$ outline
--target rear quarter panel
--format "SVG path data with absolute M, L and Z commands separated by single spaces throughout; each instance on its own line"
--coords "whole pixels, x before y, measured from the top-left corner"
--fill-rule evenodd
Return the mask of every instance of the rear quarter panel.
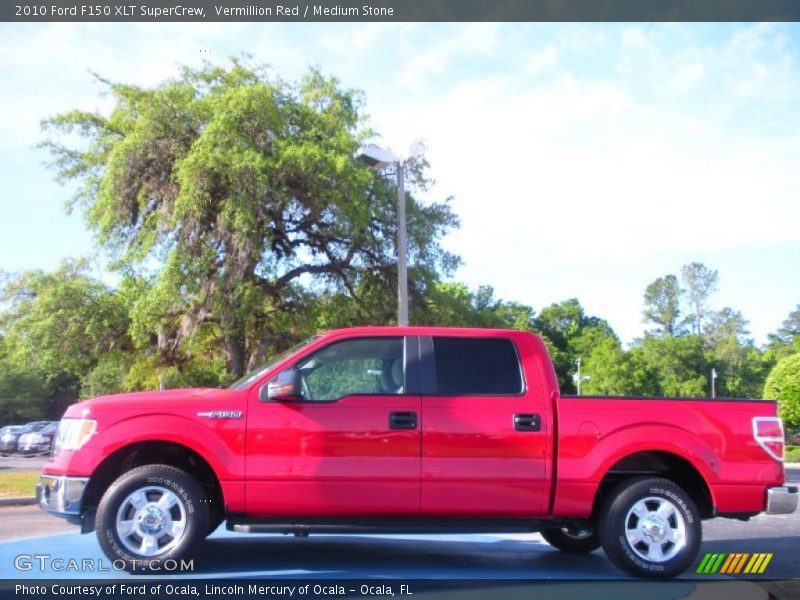
M 783 464 L 768 456 L 753 438 L 752 418 L 758 416 L 774 416 L 777 410 L 774 402 L 760 401 L 674 400 L 666 399 L 562 397 L 558 400 L 559 435 L 557 458 L 558 479 L 553 511 L 556 516 L 589 516 L 599 482 L 619 460 L 643 451 L 658 451 L 672 453 L 689 461 L 708 484 L 717 513 L 755 512 L 765 510 L 765 487 L 783 484 Z

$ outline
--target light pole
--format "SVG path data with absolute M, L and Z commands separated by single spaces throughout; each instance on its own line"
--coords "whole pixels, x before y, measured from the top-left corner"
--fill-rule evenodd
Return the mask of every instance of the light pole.
M 589 375 L 583 376 L 581 374 L 581 367 L 582 361 L 580 357 L 576 359 L 577 370 L 577 374 L 572 378 L 576 381 L 577 389 L 577 395 L 580 396 L 581 394 L 581 388 L 582 382 L 590 379 Z
M 397 156 L 390 150 L 371 145 L 361 149 L 359 156 L 374 168 L 381 169 L 389 165 L 395 165 L 396 169 L 398 194 L 397 199 L 398 231 L 397 236 L 398 280 L 398 326 L 408 326 L 408 298 L 407 265 L 406 205 L 405 190 L 405 168 L 417 159 L 422 149 L 421 143 L 413 143 L 410 149 L 408 157 L 404 159 Z
M 397 202 L 398 224 L 398 245 L 397 249 L 398 261 L 398 326 L 408 326 L 408 294 L 407 271 L 407 249 L 406 226 L 406 208 L 404 178 L 405 180 L 405 165 L 403 161 L 397 161 L 397 177 L 398 197 Z
M 711 398 L 715 398 L 716 396 L 715 381 L 717 378 L 717 373 L 715 368 L 711 368 Z

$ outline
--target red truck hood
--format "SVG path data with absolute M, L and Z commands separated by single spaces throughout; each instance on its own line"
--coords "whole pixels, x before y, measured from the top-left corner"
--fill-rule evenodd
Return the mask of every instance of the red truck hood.
M 226 404 L 241 398 L 241 391 L 228 389 L 210 388 L 190 388 L 188 389 L 176 389 L 127 393 L 102 396 L 80 402 L 69 407 L 65 413 L 64 417 L 81 417 L 101 411 L 114 410 L 129 410 L 138 408 L 151 411 L 158 405 L 158 409 L 194 407 L 199 407 L 209 404 L 214 404 L 215 408 L 225 409 Z

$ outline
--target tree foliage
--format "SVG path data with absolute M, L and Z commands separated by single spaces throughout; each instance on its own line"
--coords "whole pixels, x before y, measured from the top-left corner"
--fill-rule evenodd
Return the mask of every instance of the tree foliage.
M 768 335 L 769 350 L 778 357 L 786 356 L 794 352 L 800 352 L 800 304 L 798 304 L 795 310 L 791 311 L 776 332 Z
M 361 94 L 312 69 L 299 83 L 285 83 L 260 67 L 234 61 L 226 67 L 185 68 L 180 77 L 150 89 L 104 80 L 113 104 L 109 114 L 69 111 L 44 123 L 49 136 L 45 144 L 60 179 L 79 184 L 70 207 L 82 211 L 100 246 L 112 258 L 115 286 L 96 279 L 86 261 L 67 261 L 52 273 L 33 271 L 7 277 L 0 290 L 0 418 L 7 421 L 58 415 L 65 403 L 78 398 L 130 390 L 220 385 L 318 331 L 346 326 L 393 323 L 396 312 L 396 183 L 391 167 L 379 173 L 356 158 L 360 145 L 376 136 L 363 121 Z M 718 373 L 717 390 L 719 396 L 758 397 L 762 392 L 780 398 L 782 415 L 800 425 L 800 403 L 794 389 L 800 345 L 800 304 L 762 349 L 755 346 L 742 313 L 730 307 L 712 311 L 710 300 L 719 283 L 718 272 L 696 261 L 653 281 L 645 288 L 643 316 L 654 327 L 626 350 L 606 320 L 587 314 L 576 298 L 535 310 L 530 305 L 498 298 L 490 285 L 473 289 L 449 279 L 459 260 L 440 246 L 441 237 L 459 224 L 448 203 L 421 201 L 430 184 L 424 156 L 407 168 L 410 307 L 413 324 L 521 329 L 540 334 L 550 350 L 562 393 L 575 393 L 576 360 L 583 361 L 584 393 L 647 396 L 706 396 L 712 367 Z
M 619 341 L 607 322 L 597 317 L 587 315 L 578 300 L 573 298 L 544 308 L 536 318 L 533 324 L 533 330 L 541 334 L 552 356 L 562 393 L 575 393 L 577 390 L 573 376 L 576 369 L 576 361 L 579 357 L 583 360 L 590 356 L 596 347 L 608 341 L 619 345 Z
M 653 334 L 671 337 L 679 333 L 680 315 L 680 301 L 681 291 L 677 277 L 669 274 L 655 280 L 647 286 L 644 296 L 645 306 L 643 313 L 646 321 L 654 323 L 657 328 Z
M 780 415 L 786 425 L 792 427 L 800 427 L 800 354 L 795 354 L 783 358 L 778 362 L 770 373 L 766 380 L 763 393 L 765 398 L 778 400 Z
M 23 273 L 9 279 L 0 291 L 0 299 L 6 308 L 0 315 L 0 329 L 3 333 L 4 356 L 2 360 L 7 366 L 7 389 L 25 387 L 30 393 L 15 396 L 44 402 L 42 411 L 56 417 L 67 404 L 78 397 L 84 380 L 108 353 L 127 353 L 133 349 L 128 333 L 129 317 L 126 304 L 120 294 L 92 277 L 87 261 L 64 263 L 53 273 L 37 271 Z M 31 378 L 38 380 L 34 386 Z
M 365 278 L 389 293 L 395 281 L 396 189 L 392 177 L 381 176 L 356 157 L 359 147 L 374 134 L 362 124 L 360 94 L 313 70 L 296 86 L 271 77 L 266 70 L 235 61 L 227 68 L 209 66 L 184 70 L 181 77 L 152 89 L 105 81 L 115 105 L 109 116 L 72 111 L 49 120 L 45 125 L 53 135 L 46 143 L 61 178 L 82 182 L 73 205 L 82 208 L 100 244 L 115 254 L 118 267 L 145 277 L 154 260 L 164 265 L 149 277 L 152 284 L 133 311 L 134 326 L 150 333 L 167 363 L 178 367 L 189 359 L 183 341 L 208 326 L 225 355 L 228 369 L 236 377 L 264 358 L 263 348 L 290 345 L 286 317 L 302 310 L 303 277 L 312 277 L 319 291 L 348 290 L 352 298 Z M 458 261 L 438 245 L 438 240 L 458 222 L 446 203 L 421 203 L 408 194 L 409 258 L 415 269 L 448 274 Z M 428 187 L 423 158 L 408 170 L 407 189 L 423 191 Z M 78 149 L 60 141 L 66 133 L 80 133 L 88 142 Z
M 717 289 L 719 277 L 718 271 L 708 268 L 703 263 L 693 262 L 681 268 L 681 277 L 684 287 L 684 293 L 688 299 L 691 310 L 687 319 L 687 323 L 693 333 L 698 334 L 702 332 L 708 312 L 707 302 L 709 298 Z

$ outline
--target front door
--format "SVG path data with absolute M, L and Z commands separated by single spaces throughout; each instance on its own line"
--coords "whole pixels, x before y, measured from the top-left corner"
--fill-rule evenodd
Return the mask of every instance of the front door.
M 400 516 L 415 516 L 419 513 L 420 490 L 420 399 L 414 377 L 418 353 L 407 351 L 412 344 L 416 350 L 416 338 L 392 337 L 355 337 L 334 341 L 291 365 L 301 373 L 302 400 L 293 402 L 261 402 L 256 389 L 250 400 L 247 436 L 247 503 L 251 516 Z

